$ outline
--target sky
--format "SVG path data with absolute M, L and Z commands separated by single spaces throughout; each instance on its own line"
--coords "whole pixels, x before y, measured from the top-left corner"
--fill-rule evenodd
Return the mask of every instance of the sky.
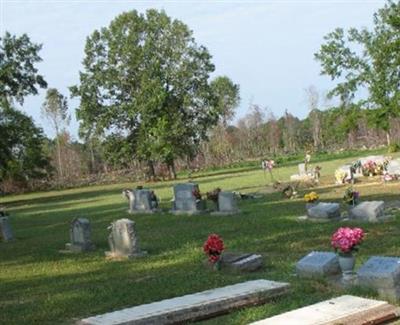
M 240 85 L 241 102 L 236 112 L 235 121 L 247 113 L 250 104 L 256 104 L 269 110 L 279 117 L 287 110 L 296 116 L 304 118 L 308 111 L 305 89 L 311 85 L 315 86 L 322 95 L 335 85 L 327 76 L 321 76 L 319 63 L 313 59 L 323 41 L 323 36 L 339 27 L 371 27 L 373 14 L 385 4 L 385 0 L 290 0 L 254 0 L 250 1 L 226 0 L 177 1 L 79 0 L 0 0 L 0 36 L 6 31 L 16 35 L 27 34 L 33 42 L 44 44 L 40 54 L 43 60 L 37 67 L 48 83 L 49 87 L 56 88 L 69 98 L 68 87 L 79 83 L 79 73 L 84 55 L 85 38 L 96 29 L 107 26 L 118 14 L 135 9 L 140 12 L 145 12 L 149 8 L 163 9 L 170 16 L 185 22 L 193 32 L 196 42 L 207 47 L 212 56 L 216 69 L 212 76 L 225 75 Z M 40 113 L 46 90 L 41 90 L 37 96 L 28 96 L 21 110 L 34 118 L 35 122 L 42 127 L 48 136 L 53 137 L 55 133 L 42 117 Z M 77 99 L 69 99 L 71 117 L 70 132 L 77 140 L 79 123 L 75 120 L 75 110 L 80 103 Z

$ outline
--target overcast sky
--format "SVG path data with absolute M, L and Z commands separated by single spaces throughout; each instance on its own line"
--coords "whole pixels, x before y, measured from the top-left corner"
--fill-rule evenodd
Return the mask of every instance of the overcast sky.
M 323 93 L 333 86 L 329 78 L 319 75 L 319 65 L 313 58 L 313 54 L 318 50 L 323 40 L 323 36 L 337 27 L 371 27 L 373 13 L 384 5 L 385 1 L 352 0 L 332 1 L 328 0 L 310 1 L 206 1 L 120 1 L 116 0 L 102 1 L 58 1 L 0 0 L 1 5 L 0 27 L 2 36 L 6 30 L 17 35 L 27 33 L 33 42 L 42 43 L 44 47 L 40 53 L 43 60 L 38 66 L 50 87 L 55 87 L 69 97 L 68 87 L 78 83 L 86 37 L 96 29 L 108 25 L 112 19 L 122 12 L 135 9 L 143 13 L 148 8 L 164 9 L 168 15 L 184 22 L 192 29 L 197 43 L 206 46 L 212 55 L 216 68 L 215 75 L 227 75 L 240 86 L 242 100 L 236 115 L 236 119 L 245 115 L 250 103 L 266 106 L 278 117 L 286 110 L 303 119 L 307 113 L 307 106 L 304 89 L 312 84 Z M 34 118 L 49 136 L 53 136 L 53 132 L 40 117 L 40 108 L 46 92 L 42 90 L 39 95 L 27 98 L 22 109 Z M 71 134 L 77 139 L 78 124 L 75 119 L 74 111 L 78 104 L 77 100 L 70 100 L 70 108 L 72 116 Z

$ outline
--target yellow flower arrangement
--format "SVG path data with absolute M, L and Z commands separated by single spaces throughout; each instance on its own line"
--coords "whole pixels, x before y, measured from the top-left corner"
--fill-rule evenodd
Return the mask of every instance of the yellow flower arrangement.
M 335 178 L 337 182 L 337 183 L 342 184 L 347 176 L 347 173 L 344 171 L 340 169 L 339 169 L 335 171 Z
M 307 194 L 305 194 L 304 198 L 307 203 L 311 203 L 314 202 L 319 199 L 319 197 L 317 193 L 315 192 L 311 192 Z

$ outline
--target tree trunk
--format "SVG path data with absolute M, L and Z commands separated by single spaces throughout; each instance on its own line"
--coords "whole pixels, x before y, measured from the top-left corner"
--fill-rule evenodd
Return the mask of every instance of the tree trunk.
M 168 168 L 171 176 L 172 173 L 172 177 L 175 181 L 177 178 L 175 166 L 174 161 L 173 159 L 172 161 L 168 163 Z
M 148 160 L 147 162 L 148 166 L 148 171 L 149 179 L 151 180 L 155 180 L 155 171 L 154 164 L 152 160 Z
M 387 146 L 390 146 L 391 144 L 391 138 L 390 131 L 386 131 Z
M 57 133 L 56 143 L 57 149 L 58 162 L 59 172 L 59 179 L 61 179 L 62 181 L 63 175 L 63 171 L 61 159 L 61 152 L 59 136 L 58 131 Z

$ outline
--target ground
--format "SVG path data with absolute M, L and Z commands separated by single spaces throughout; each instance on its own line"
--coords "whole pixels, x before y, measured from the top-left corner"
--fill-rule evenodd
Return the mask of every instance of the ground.
M 265 279 L 290 282 L 292 286 L 291 294 L 264 305 L 240 310 L 205 322 L 209 324 L 243 324 L 346 293 L 361 295 L 367 297 L 377 297 L 375 293 L 357 288 L 345 291 L 333 287 L 324 281 L 297 279 L 294 272 L 295 262 L 312 250 L 330 251 L 330 236 L 343 222 L 322 223 L 298 222 L 297 217 L 305 214 L 305 205 L 301 197 L 307 190 L 301 190 L 299 199 L 289 200 L 271 190 L 269 175 L 256 168 L 237 168 L 204 173 L 195 178 L 203 193 L 216 187 L 248 193 L 259 193 L 259 198 L 238 202 L 242 213 L 234 216 L 177 216 L 167 213 L 134 216 L 127 214 L 128 204 L 122 197 L 121 192 L 123 188 L 132 188 L 138 184 L 130 183 L 10 196 L 1 199 L 11 216 L 11 222 L 16 238 L 15 242 L 0 244 L 0 324 L 34 324 L 71 323 L 78 319 L 93 315 L 253 279 Z M 216 272 L 204 267 L 203 243 L 210 232 L 222 235 L 228 250 L 259 253 L 264 256 L 265 266 L 261 271 L 247 274 L 229 274 Z M 104 251 L 108 250 L 107 228 L 112 221 L 123 217 L 132 218 L 136 222 L 142 248 L 149 253 L 148 257 L 131 261 L 107 261 L 104 256 Z M 361 226 L 368 232 L 357 256 L 357 267 L 373 255 L 400 256 L 399 234 L 400 214 L 394 220 L 379 224 L 344 223 L 353 226 Z M 59 253 L 69 240 L 69 222 L 76 217 L 90 218 L 93 233 L 92 239 L 98 248 L 95 252 L 75 255 Z M 354 187 L 361 192 L 361 200 L 382 199 L 388 202 L 399 199 L 400 182 L 382 184 L 379 178 L 366 178 Z M 344 158 L 317 163 L 322 167 L 322 185 L 315 189 L 323 201 L 340 201 L 346 186 L 334 186 L 334 169 L 353 158 Z M 172 195 L 172 181 L 145 185 L 154 189 L 162 200 L 162 209 L 170 208 Z M 275 179 L 288 180 L 290 175 L 297 172 L 297 163 L 274 169 Z

